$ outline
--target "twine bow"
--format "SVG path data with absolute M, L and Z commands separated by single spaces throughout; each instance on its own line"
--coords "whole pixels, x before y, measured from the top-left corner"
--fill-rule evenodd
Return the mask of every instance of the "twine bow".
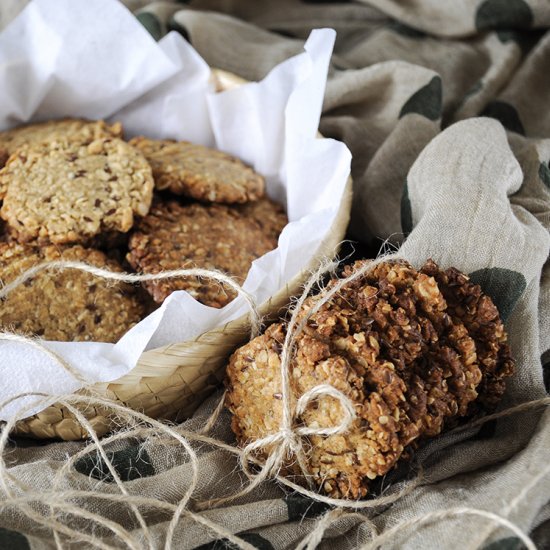
M 69 458 L 59 471 L 51 490 L 37 490 L 18 479 L 17 474 L 8 471 L 5 459 L 9 434 L 18 419 L 28 414 L 28 405 L 8 421 L 0 433 L 0 486 L 5 496 L 0 503 L 0 509 L 10 508 L 22 512 L 38 524 L 51 529 L 58 547 L 62 546 L 61 533 L 70 540 L 85 542 L 99 548 L 111 548 L 95 536 L 73 528 L 53 514 L 57 510 L 87 520 L 93 525 L 107 529 L 129 548 L 140 550 L 144 548 L 134 532 L 109 519 L 78 506 L 80 500 L 90 498 L 129 506 L 138 520 L 148 547 L 155 548 L 148 525 L 140 511 L 144 506 L 173 513 L 165 538 L 165 550 L 172 548 L 172 540 L 181 517 L 189 518 L 241 548 L 252 550 L 253 546 L 206 516 L 188 509 L 188 504 L 198 484 L 199 460 L 189 442 L 207 444 L 230 453 L 239 458 L 242 467 L 252 480 L 241 492 L 223 498 L 193 503 L 197 512 L 236 499 L 249 492 L 267 477 L 276 477 L 279 482 L 309 498 L 335 507 L 318 520 L 297 548 L 313 550 L 322 539 L 327 528 L 334 522 L 347 517 L 360 520 L 370 533 L 372 540 L 362 548 L 374 548 L 411 530 L 417 530 L 430 522 L 461 516 L 478 516 L 490 520 L 492 528 L 498 525 L 511 530 L 531 550 L 536 549 L 530 538 L 505 516 L 527 495 L 529 489 L 550 473 L 550 465 L 537 475 L 504 511 L 504 517 L 487 511 L 466 507 L 432 512 L 402 522 L 378 535 L 376 528 L 369 518 L 356 512 L 348 513 L 344 509 L 367 510 L 395 502 L 413 490 L 420 482 L 420 476 L 392 494 L 365 501 L 350 501 L 326 497 L 277 475 L 281 465 L 294 455 L 305 477 L 309 481 L 303 439 L 313 435 L 328 436 L 347 431 L 357 415 L 352 403 L 341 391 L 327 384 L 319 384 L 295 400 L 292 394 L 289 374 L 295 341 L 310 317 L 345 285 L 360 277 L 384 258 L 379 258 L 338 282 L 306 312 L 298 324 L 298 313 L 313 287 L 326 272 L 334 269 L 334 262 L 325 263 L 310 277 L 292 313 L 281 355 L 281 370 L 283 413 L 280 430 L 239 449 L 206 435 L 214 425 L 223 407 L 223 397 L 201 431 L 195 432 L 167 425 L 93 393 L 64 396 L 29 394 L 44 398 L 43 405 L 47 406 L 54 398 L 67 407 L 90 433 L 93 442 Z M 155 436 L 160 442 L 162 436 L 178 442 L 189 456 L 193 478 L 177 505 L 154 498 L 131 494 L 124 485 L 104 448 L 111 443 L 128 438 Z M 135 282 L 182 276 L 200 276 L 226 283 L 244 296 L 251 307 L 251 323 L 253 336 L 261 323 L 253 298 L 224 274 L 195 269 L 165 272 L 154 275 L 134 275 L 112 272 L 77 262 L 52 262 L 34 267 L 0 290 L 0 300 L 15 288 L 44 269 L 78 269 L 108 280 Z M 58 489 L 63 476 L 67 476 L 77 460 L 97 449 L 122 494 L 108 494 L 92 491 Z M 326 397 L 337 399 L 344 415 L 337 426 L 313 428 L 299 425 L 300 418 L 313 400 Z M 131 426 L 101 440 L 80 410 L 80 406 L 98 406 L 110 409 Z M 0 333 L 0 339 L 15 341 L 39 349 L 66 371 L 83 381 L 76 370 L 38 340 L 8 333 Z M 550 397 L 522 404 L 477 420 L 456 430 L 461 431 L 494 419 L 549 405 Z M 272 449 L 267 459 L 262 465 L 254 455 L 258 450 Z M 260 472 L 254 476 L 249 470 L 249 463 L 260 465 Z M 43 513 L 35 506 L 42 503 L 51 513 Z M 24 396 L 16 396 L 0 405 L 1 409 L 10 402 Z M 482 534 L 484 541 L 490 534 L 492 529 Z

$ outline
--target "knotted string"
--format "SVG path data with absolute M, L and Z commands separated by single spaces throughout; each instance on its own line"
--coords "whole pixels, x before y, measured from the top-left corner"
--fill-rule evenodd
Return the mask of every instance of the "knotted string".
M 283 402 L 283 416 L 280 430 L 240 450 L 206 435 L 216 423 L 223 406 L 222 399 L 201 430 L 192 432 L 157 421 L 99 395 L 87 386 L 84 393 L 61 397 L 30 392 L 26 396 L 42 397 L 44 407 L 56 401 L 68 409 L 89 433 L 93 442 L 69 459 L 57 473 L 51 490 L 36 491 L 9 472 L 4 458 L 9 435 L 18 420 L 28 415 L 31 405 L 24 407 L 6 423 L 0 435 L 0 486 L 7 498 L 0 502 L 0 508 L 13 508 L 22 512 L 39 524 L 52 528 L 59 549 L 62 544 L 60 533 L 71 540 L 80 540 L 101 548 L 112 548 L 96 537 L 76 530 L 58 520 L 52 510 L 61 510 L 109 530 L 129 548 L 142 549 L 141 543 L 128 531 L 115 522 L 75 506 L 74 499 L 94 498 L 128 505 L 137 519 L 148 547 L 153 548 L 153 540 L 146 521 L 140 512 L 139 506 L 168 511 L 172 514 L 165 542 L 165 550 L 171 548 L 173 536 L 181 518 L 186 517 L 202 525 L 241 548 L 252 549 L 251 545 L 222 526 L 188 508 L 197 485 L 200 462 L 190 442 L 206 444 L 224 450 L 238 457 L 243 470 L 252 480 L 247 487 L 234 495 L 195 503 L 195 509 L 201 510 L 232 501 L 251 491 L 269 477 L 274 477 L 282 484 L 314 500 L 336 507 L 316 522 L 310 534 L 302 542 L 299 548 L 313 548 L 322 540 L 324 532 L 333 523 L 345 517 L 362 518 L 373 538 L 371 544 L 376 546 L 410 529 L 417 529 L 428 523 L 462 515 L 477 515 L 510 529 L 532 550 L 534 546 L 528 536 L 507 519 L 486 511 L 469 508 L 453 509 L 431 513 L 403 522 L 379 535 L 370 520 L 362 514 L 345 512 L 346 508 L 364 510 L 388 505 L 414 490 L 422 480 L 420 475 L 397 492 L 365 501 L 351 501 L 327 497 L 279 476 L 280 467 L 295 457 L 305 480 L 309 478 L 307 456 L 302 441 L 313 435 L 332 435 L 345 432 L 355 420 L 355 407 L 346 396 L 330 385 L 320 384 L 296 399 L 292 392 L 289 375 L 296 340 L 310 317 L 347 284 L 360 277 L 387 257 L 368 263 L 348 277 L 339 281 L 312 304 L 308 312 L 300 314 L 304 302 L 320 279 L 335 268 L 334 262 L 325 262 L 310 277 L 292 311 L 281 355 L 281 374 Z M 176 506 L 151 497 L 131 494 L 118 474 L 105 448 L 113 442 L 135 437 L 147 438 L 154 435 L 160 441 L 163 436 L 180 445 L 188 455 L 193 478 Z M 5 297 L 16 287 L 44 269 L 77 269 L 108 280 L 127 282 L 149 281 L 182 276 L 199 276 L 223 282 L 245 297 L 250 308 L 252 332 L 256 333 L 260 325 L 260 318 L 253 298 L 224 274 L 202 270 L 176 270 L 153 275 L 137 275 L 112 272 L 77 262 L 51 262 L 32 268 L 0 290 L 0 298 Z M 69 474 L 76 460 L 94 451 L 99 452 L 121 495 L 59 489 L 63 478 Z M 300 418 L 313 400 L 328 398 L 337 399 L 342 411 L 340 423 L 334 426 L 315 428 L 300 425 Z M 100 440 L 91 425 L 80 411 L 83 406 L 99 406 L 116 414 L 121 421 L 133 427 Z M 87 381 L 79 372 L 38 340 L 3 332 L 0 338 L 31 346 L 43 352 L 60 367 L 82 383 Z M 548 398 L 527 403 L 475 421 L 461 429 L 481 424 L 489 420 L 533 409 L 550 404 Z M 37 503 L 49 506 L 52 512 L 47 517 L 30 505 Z M 258 451 L 271 450 L 266 461 L 257 458 Z M 1 409 L 22 396 L 15 396 L 0 405 Z M 248 464 L 255 464 L 260 472 L 251 474 Z

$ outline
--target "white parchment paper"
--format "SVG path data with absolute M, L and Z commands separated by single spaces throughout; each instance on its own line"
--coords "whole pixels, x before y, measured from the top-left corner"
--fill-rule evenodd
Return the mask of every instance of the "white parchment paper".
M 350 170 L 351 154 L 341 142 L 316 138 L 328 66 L 335 36 L 333 29 L 313 30 L 301 54 L 278 65 L 263 81 L 216 94 L 209 83 L 210 69 L 193 48 L 178 34 L 170 33 L 157 44 L 135 18 L 116 0 L 34 0 L 0 36 L 0 130 L 25 122 L 69 116 L 121 120 L 128 137 L 142 133 L 152 137 L 186 139 L 221 149 L 244 159 L 267 178 L 268 194 L 286 205 L 290 222 L 279 238 L 279 247 L 254 262 L 243 287 L 261 304 L 308 264 L 334 221 Z M 201 305 L 183 290 L 173 293 L 160 308 L 133 328 L 117 344 L 45 342 L 91 382 L 110 382 L 131 371 L 143 350 L 190 339 L 248 312 L 246 302 L 240 297 L 220 310 Z M 58 395 L 77 390 L 82 385 L 38 351 L 23 344 L 0 341 L 0 403 L 30 391 Z M 0 410 L 0 419 L 5 420 L 34 401 L 21 397 Z M 29 408 L 28 415 L 38 411 Z

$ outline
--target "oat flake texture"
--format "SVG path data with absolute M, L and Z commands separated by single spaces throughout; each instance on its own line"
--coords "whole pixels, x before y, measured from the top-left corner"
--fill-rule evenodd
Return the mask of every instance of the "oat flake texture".
M 381 263 L 364 276 L 348 284 L 308 319 L 305 329 L 297 338 L 295 355 L 290 367 L 290 386 L 295 399 L 321 383 L 328 383 L 344 393 L 354 404 L 357 418 L 347 433 L 324 436 L 311 436 L 307 470 L 321 491 L 334 497 L 359 498 L 369 494 L 369 482 L 394 468 L 398 460 L 408 458 L 419 444 L 479 412 L 493 412 L 505 389 L 505 379 L 513 373 L 514 366 L 503 325 L 491 300 L 456 269 L 442 271 L 430 260 L 418 271 L 403 262 Z M 236 351 L 229 360 L 227 405 L 233 414 L 232 427 L 242 445 L 278 431 L 282 421 L 280 358 L 286 330 L 285 324 L 273 324 L 265 333 Z M 342 413 L 340 404 L 333 398 L 324 398 L 308 408 L 299 420 L 307 426 L 329 427 L 337 422 Z M 339 281 L 335 278 L 319 296 L 309 297 L 300 312 L 301 318 Z M 363 265 L 359 262 L 343 271 L 349 276 Z
M 547 261 L 550 244 L 550 108 L 550 5 L 541 0 L 409 0 L 379 0 L 340 2 L 289 0 L 195 0 L 189 3 L 124 0 L 156 38 L 172 29 L 182 34 L 211 66 L 227 70 L 250 80 L 262 79 L 272 67 L 300 51 L 312 27 L 333 27 L 338 32 L 320 124 L 322 134 L 344 141 L 353 153 L 354 204 L 350 235 L 375 254 L 382 238 L 401 245 L 400 254 L 417 272 L 431 257 L 444 272 L 452 266 L 475 279 L 496 305 L 502 304 L 509 347 L 517 365 L 514 374 L 506 378 L 506 389 L 497 411 L 545 397 L 550 361 L 550 267 Z M 517 535 L 484 516 L 442 518 L 419 525 L 413 521 L 426 514 L 467 507 L 495 513 L 528 534 L 539 548 L 550 548 L 550 479 L 548 453 L 550 446 L 550 411 L 541 406 L 458 432 L 443 433 L 418 446 L 404 465 L 369 483 L 372 494 L 393 495 L 422 467 L 423 482 L 391 505 L 363 510 L 360 515 L 330 516 L 310 547 L 335 550 L 378 546 L 371 528 L 360 519 L 367 518 L 381 535 L 407 521 L 414 522 L 379 545 L 385 550 L 499 549 L 523 547 Z M 211 520 L 256 549 L 293 549 L 299 546 L 331 508 L 269 480 L 236 501 L 201 512 L 196 502 L 238 492 L 247 481 L 234 454 L 205 444 L 196 445 L 199 462 L 199 481 L 191 509 L 203 522 L 184 512 L 173 530 L 172 549 L 238 547 L 203 523 Z M 193 475 L 187 454 L 170 439 L 150 437 L 110 443 L 106 454 L 130 494 L 151 497 L 173 504 L 183 497 Z M 46 446 L 20 439 L 11 443 L 5 458 L 8 471 L 42 494 L 48 494 L 67 458 L 84 449 L 87 443 L 52 443 Z M 54 549 L 53 534 L 23 514 L 4 507 L 0 511 L 0 548 Z M 70 475 L 63 478 L 63 489 L 121 494 L 103 458 L 94 451 L 79 460 Z M 88 496 L 70 500 L 125 529 L 136 548 L 148 548 L 142 527 L 125 499 L 114 502 Z M 146 504 L 138 506 L 149 528 L 151 547 L 164 548 L 171 514 Z M 473 403 L 465 393 L 456 397 L 457 407 L 493 406 L 491 397 L 502 390 L 498 376 L 481 380 L 476 390 L 484 398 Z M 105 547 L 125 546 L 117 534 L 80 519 L 78 536 L 95 535 Z M 180 429 L 200 431 L 222 394 L 206 402 Z M 230 413 L 224 410 L 209 435 L 235 446 Z M 5 25 L 26 2 L 5 0 L 0 3 L 0 25 Z M 456 303 L 455 312 L 473 334 L 477 329 L 467 307 Z M 434 433 L 446 422 L 444 407 L 434 418 Z M 480 353 L 489 361 L 494 351 L 479 338 Z M 91 545 L 60 535 L 63 547 Z M 263 339 L 280 339 L 278 324 Z M 356 391 L 342 376 L 335 381 Z M 261 387 L 262 380 L 253 378 L 251 388 Z M 66 524 L 75 526 L 77 520 L 69 515 Z M 265 422 L 275 422 L 267 411 Z

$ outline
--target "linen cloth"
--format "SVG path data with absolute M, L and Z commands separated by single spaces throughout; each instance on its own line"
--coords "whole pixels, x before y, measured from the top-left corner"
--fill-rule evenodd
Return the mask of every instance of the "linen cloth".
M 184 35 L 211 66 L 231 71 L 251 81 L 263 78 L 275 64 L 300 52 L 311 28 L 332 27 L 338 32 L 319 131 L 345 142 L 353 153 L 354 202 L 349 236 L 374 254 L 384 241 L 401 246 L 401 253 L 418 267 L 430 256 L 443 267 L 454 266 L 471 275 L 494 300 L 505 320 L 518 370 L 508 385 L 502 409 L 547 396 L 550 377 L 550 159 L 550 4 L 544 0 L 432 0 L 341 2 L 285 0 L 196 0 L 187 3 L 131 1 L 125 2 L 156 39 L 173 30 Z M 438 438 L 419 450 L 411 466 L 406 465 L 387 478 L 380 488 L 384 495 L 396 492 L 421 464 L 425 476 L 420 486 L 391 505 L 364 512 L 380 532 L 430 512 L 466 507 L 495 512 L 528 533 L 540 548 L 550 548 L 550 412 L 541 407 Z M 296 548 L 329 508 L 270 481 L 235 502 L 200 513 L 258 549 Z M 109 447 L 109 456 L 129 492 L 177 504 L 189 485 L 192 473 L 187 454 L 177 445 L 151 438 L 139 442 L 122 441 Z M 430 549 L 451 548 L 520 549 L 523 544 L 509 531 L 477 516 L 459 516 L 405 529 L 382 544 L 382 548 Z M 83 449 L 84 443 L 37 443 L 19 439 L 11 443 L 5 458 L 9 471 L 40 492 L 47 492 L 67 457 Z M 236 493 L 246 481 L 234 456 L 204 444 L 199 447 L 199 484 L 191 502 Z M 0 507 L 0 549 L 56 549 L 51 532 L 12 507 Z M 119 494 L 111 474 L 95 452 L 77 462 L 75 470 L 58 488 Z M 344 516 L 329 525 L 318 548 L 345 549 L 367 545 L 373 539 L 369 526 L 358 517 Z M 175 530 L 171 548 L 234 548 L 233 544 L 190 517 L 183 516 Z M 142 530 L 126 504 L 81 498 L 77 505 L 122 525 L 142 548 L 148 548 Z M 155 549 L 164 547 L 170 514 L 142 506 Z M 70 516 L 64 520 L 112 548 L 127 547 L 114 533 Z M 181 429 L 199 430 L 220 396 L 209 399 Z M 227 413 L 223 412 L 210 435 L 234 445 Z M 4 26 L 26 2 L 5 0 L 0 5 L 0 26 Z M 63 548 L 92 547 L 90 543 L 62 538 Z

